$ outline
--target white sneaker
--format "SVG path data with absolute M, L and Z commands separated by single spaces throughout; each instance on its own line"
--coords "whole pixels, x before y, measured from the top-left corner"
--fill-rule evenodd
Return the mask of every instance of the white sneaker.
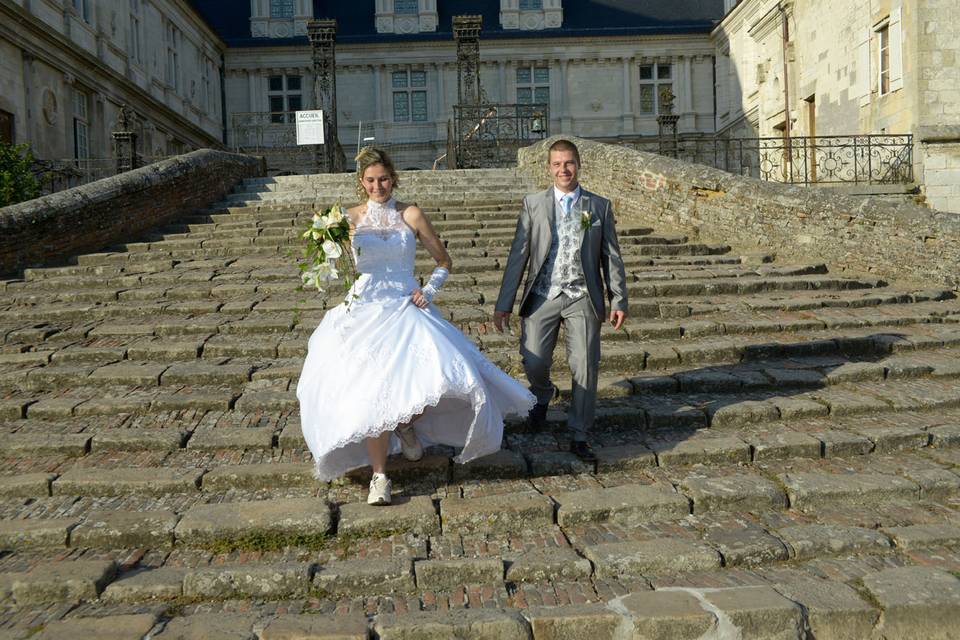
M 416 435 L 413 425 L 407 425 L 394 430 L 400 441 L 403 456 L 410 461 L 417 461 L 421 459 L 423 455 L 423 447 Z
M 370 505 L 389 505 L 391 502 L 391 488 L 392 484 L 386 475 L 374 473 L 369 486 L 369 492 L 367 502 Z

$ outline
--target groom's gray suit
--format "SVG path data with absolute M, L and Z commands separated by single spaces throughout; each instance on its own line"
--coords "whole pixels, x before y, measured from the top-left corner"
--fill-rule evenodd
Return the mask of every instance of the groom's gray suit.
M 567 356 L 573 379 L 572 399 L 567 419 L 575 440 L 584 440 L 593 423 L 600 352 L 600 328 L 605 318 L 604 288 L 613 310 L 627 311 L 626 275 L 615 230 L 614 218 L 610 201 L 581 188 L 579 198 L 568 214 L 557 204 L 553 186 L 545 191 L 525 196 L 495 308 L 498 312 L 511 313 L 524 271 L 526 278 L 519 310 L 522 325 L 521 352 L 526 375 L 539 404 L 546 405 L 555 393 L 549 372 L 560 323 L 565 325 Z M 576 253 L 561 253 L 561 259 L 573 259 L 582 269 L 582 273 L 574 269 L 574 279 L 568 279 L 570 269 L 556 269 L 558 237 L 571 236 L 574 222 L 581 235 Z M 589 214 L 589 226 L 583 230 L 581 221 L 584 214 Z M 553 282 L 561 272 L 569 282 Z

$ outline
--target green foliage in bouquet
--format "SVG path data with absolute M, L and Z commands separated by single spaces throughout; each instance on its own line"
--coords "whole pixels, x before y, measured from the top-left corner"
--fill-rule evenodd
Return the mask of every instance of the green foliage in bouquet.
M 349 220 L 339 201 L 315 215 L 301 237 L 307 242 L 303 252 L 305 262 L 300 263 L 301 277 L 304 286 L 315 287 L 317 291 L 324 292 L 323 286 L 327 283 L 341 280 L 346 288 L 350 287 L 357 278 L 356 267 L 350 247 L 350 227 Z
M 31 169 L 33 158 L 27 145 L 11 145 L 4 143 L 0 143 L 0 208 L 38 197 L 39 191 L 39 184 Z

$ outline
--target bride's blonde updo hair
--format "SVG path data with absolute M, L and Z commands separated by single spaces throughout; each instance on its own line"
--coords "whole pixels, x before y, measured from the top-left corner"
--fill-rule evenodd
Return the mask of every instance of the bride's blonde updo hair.
M 382 165 L 389 174 L 392 182 L 392 189 L 396 190 L 399 186 L 399 178 L 392 161 L 384 150 L 371 146 L 367 146 L 360 149 L 355 159 L 357 163 L 357 193 L 361 201 L 365 201 L 368 197 L 366 192 L 362 184 L 362 178 L 367 168 L 376 165 Z

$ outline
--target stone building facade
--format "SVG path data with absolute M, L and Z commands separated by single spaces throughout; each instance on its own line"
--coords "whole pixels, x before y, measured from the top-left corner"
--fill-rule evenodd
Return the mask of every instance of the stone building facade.
M 958 8 L 955 0 L 848 0 L 839 3 L 826 0 L 727 0 L 727 13 L 711 34 L 717 53 L 717 131 L 722 135 L 785 136 L 788 120 L 791 136 L 833 136 L 859 134 L 913 134 L 913 166 L 915 182 L 920 185 L 930 207 L 960 212 L 960 52 L 960 21 L 946 17 Z
M 185 0 L 0 0 L 0 135 L 0 141 L 30 144 L 36 158 L 53 161 L 65 160 L 109 166 L 113 151 L 112 136 L 121 106 L 128 105 L 135 114 L 139 154 L 147 158 L 166 156 L 197 148 L 223 146 L 222 68 L 226 44 Z
M 496 103 L 547 103 L 549 107 L 551 132 L 563 131 L 591 138 L 618 140 L 657 135 L 658 90 L 668 87 L 674 92 L 679 131 L 707 133 L 714 131 L 712 24 L 722 16 L 722 0 L 634 2 L 626 0 L 378 0 L 368 3 L 313 2 L 313 16 L 337 18 L 337 88 L 339 139 L 350 157 L 359 139 L 371 137 L 392 149 L 402 168 L 428 168 L 447 150 L 448 126 L 457 100 L 457 61 L 451 21 L 453 15 L 480 14 L 483 18 L 480 53 L 480 80 L 486 100 Z M 194 3 L 228 43 L 225 65 L 229 146 L 248 148 L 252 142 L 275 140 L 290 118 L 277 113 L 313 107 L 311 57 L 304 31 L 309 7 L 306 0 L 250 0 L 248 11 L 217 12 L 224 2 L 198 0 Z

